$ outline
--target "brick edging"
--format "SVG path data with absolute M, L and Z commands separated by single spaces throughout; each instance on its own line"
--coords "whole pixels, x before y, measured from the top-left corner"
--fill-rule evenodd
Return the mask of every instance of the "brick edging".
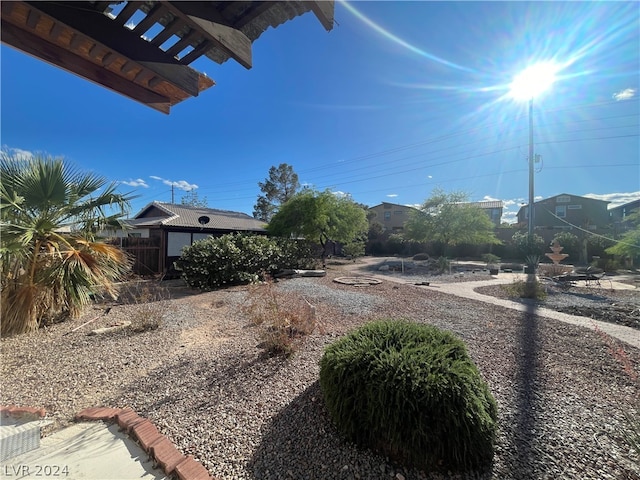
M 162 435 L 151 421 L 138 415 L 132 408 L 91 407 L 83 410 L 75 416 L 75 421 L 103 421 L 111 423 L 117 423 L 121 430 L 128 434 L 138 442 L 141 447 L 154 461 L 157 466 L 161 467 L 166 475 L 176 474 L 180 480 L 216 480 L 208 474 L 208 470 L 191 456 L 184 456 L 166 436 Z
M 43 419 L 46 415 L 46 411 L 44 408 L 30 407 L 24 407 L 13 405 L 8 405 L 6 406 L 0 406 L 0 414 L 10 415 L 17 418 L 22 418 L 24 417 L 36 419 Z

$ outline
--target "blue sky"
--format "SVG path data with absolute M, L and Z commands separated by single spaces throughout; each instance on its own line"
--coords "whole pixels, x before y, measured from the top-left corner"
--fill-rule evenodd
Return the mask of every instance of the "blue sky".
M 553 62 L 557 68 L 556 83 L 534 100 L 535 166 L 535 196 L 544 198 L 562 193 L 590 196 L 611 201 L 614 206 L 640 197 L 639 87 L 640 79 L 640 4 L 633 2 L 364 2 L 336 3 L 334 29 L 328 34 L 310 12 L 264 34 L 253 44 L 254 68 L 247 70 L 232 60 L 220 65 L 202 57 L 191 66 L 215 79 L 216 86 L 172 108 L 168 116 L 3 45 L 1 49 L 1 143 L 4 150 L 62 156 L 81 169 L 92 170 L 122 184 L 121 191 L 136 191 L 132 214 L 153 200 L 170 201 L 173 182 L 176 202 L 192 187 L 215 208 L 251 213 L 259 192 L 258 182 L 266 178 L 271 165 L 291 164 L 304 185 L 350 194 L 354 200 L 372 206 L 384 201 L 415 206 L 428 198 L 434 189 L 466 192 L 471 200 L 500 199 L 506 203 L 505 220 L 510 221 L 528 197 L 528 129 L 527 102 L 513 100 L 508 91 L 515 75 L 533 62 Z

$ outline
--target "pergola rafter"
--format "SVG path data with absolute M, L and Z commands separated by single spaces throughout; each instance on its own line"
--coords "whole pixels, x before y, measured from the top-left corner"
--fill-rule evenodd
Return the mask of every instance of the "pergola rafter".
M 170 107 L 214 85 L 214 80 L 188 66 L 203 55 L 220 64 L 232 58 L 248 69 L 252 66 L 252 43 L 269 27 L 275 27 L 308 11 L 312 11 L 328 31 L 333 27 L 333 1 L 238 1 L 234 2 L 214 1 L 129 1 L 125 2 L 85 1 L 3 1 L 1 5 L 2 42 L 40 59 L 129 97 L 164 113 L 169 113 Z

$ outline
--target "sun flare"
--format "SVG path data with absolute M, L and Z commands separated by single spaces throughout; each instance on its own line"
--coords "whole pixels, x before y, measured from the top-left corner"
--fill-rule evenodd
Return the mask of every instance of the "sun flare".
M 517 100 L 528 100 L 536 97 L 549 88 L 555 82 L 559 67 L 554 63 L 548 62 L 533 64 L 514 77 L 513 81 L 510 85 L 510 96 Z

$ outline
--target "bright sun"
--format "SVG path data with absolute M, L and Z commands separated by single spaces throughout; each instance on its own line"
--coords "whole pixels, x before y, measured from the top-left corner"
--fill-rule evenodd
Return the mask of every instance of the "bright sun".
M 557 65 L 551 62 L 544 62 L 535 64 L 528 67 L 515 77 L 510 85 L 510 96 L 517 100 L 528 100 L 534 98 L 549 88 L 553 84 L 556 79 L 556 74 L 559 69 Z

